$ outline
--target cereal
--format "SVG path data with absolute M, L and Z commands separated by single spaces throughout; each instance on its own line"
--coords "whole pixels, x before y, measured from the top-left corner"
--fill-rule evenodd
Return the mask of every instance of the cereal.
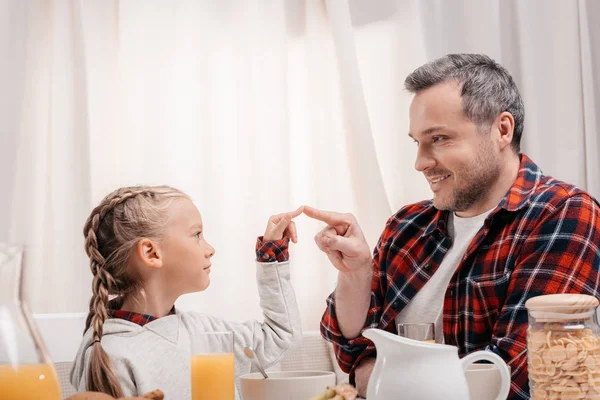
M 532 400 L 573 399 L 600 399 L 600 339 L 591 329 L 567 330 L 564 324 L 547 323 L 534 329 L 530 326 L 528 333 L 528 361 Z

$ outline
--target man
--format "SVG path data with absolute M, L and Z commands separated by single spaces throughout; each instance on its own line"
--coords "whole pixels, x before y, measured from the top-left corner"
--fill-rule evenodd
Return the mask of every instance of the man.
M 337 287 L 327 301 L 327 308 L 321 322 L 322 335 L 333 343 L 340 367 L 350 374 L 361 395 L 365 395 L 375 359 L 374 345 L 360 334 L 365 328 L 379 328 L 396 333 L 396 324 L 402 322 L 422 323 L 435 322 L 438 336 L 447 344 L 457 346 L 460 355 L 483 349 L 495 352 L 507 362 L 511 359 L 512 383 L 509 399 L 529 399 L 526 350 L 527 313 L 524 304 L 530 297 L 555 293 L 581 293 L 598 296 L 600 256 L 600 207 L 596 200 L 582 190 L 544 175 L 532 160 L 519 152 L 524 120 L 524 107 L 516 85 L 506 70 L 487 56 L 474 54 L 456 54 L 443 57 L 420 67 L 406 78 L 405 88 L 414 95 L 410 108 L 410 136 L 417 145 L 416 169 L 424 174 L 433 192 L 433 200 L 406 206 L 389 219 L 372 257 L 356 219 L 352 215 L 328 212 L 306 207 L 305 214 L 329 224 L 314 239 L 339 271 Z

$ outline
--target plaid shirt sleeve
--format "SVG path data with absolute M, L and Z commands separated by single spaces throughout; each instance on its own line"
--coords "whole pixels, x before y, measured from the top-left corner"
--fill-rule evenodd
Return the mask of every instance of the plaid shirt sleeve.
M 255 249 L 256 253 L 256 258 L 258 262 L 266 263 L 277 262 L 284 262 L 289 260 L 289 239 L 269 241 L 264 241 L 263 237 L 261 236 L 257 238 L 257 240 Z
M 341 369 L 345 372 L 350 374 L 351 383 L 353 382 L 355 369 L 362 360 L 367 357 L 371 357 L 375 355 L 375 347 L 370 341 L 361 335 L 350 340 L 345 338 L 340 331 L 336 314 L 334 292 L 327 298 L 327 307 L 321 321 L 320 331 L 323 337 L 327 340 L 333 343 L 335 353 Z M 380 284 L 380 267 L 382 247 L 390 230 L 388 221 L 386 229 L 380 238 L 374 251 L 372 264 L 373 272 L 372 291 L 371 296 L 370 305 L 363 331 L 369 328 L 377 328 L 381 317 L 383 300 L 385 291 Z
M 505 303 L 498 306 L 501 310 L 494 328 L 491 343 L 487 349 L 495 352 L 507 362 L 517 356 L 526 348 L 526 333 L 528 318 L 525 302 L 529 298 L 545 294 L 568 293 L 582 293 L 598 297 L 598 285 L 600 261 L 600 210 L 598 205 L 589 195 L 580 193 L 568 198 L 560 206 L 552 207 L 546 204 L 547 210 L 526 238 L 509 282 Z M 512 382 L 509 400 L 530 399 L 527 369 L 527 358 L 526 353 L 517 358 L 511 365 Z M 493 292 L 494 288 L 490 286 L 487 298 L 491 301 L 496 297 Z

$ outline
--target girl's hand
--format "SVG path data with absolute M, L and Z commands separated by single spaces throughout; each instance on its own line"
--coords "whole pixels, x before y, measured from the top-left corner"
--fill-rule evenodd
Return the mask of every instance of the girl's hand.
M 264 241 L 270 241 L 286 239 L 290 239 L 293 243 L 297 243 L 297 233 L 295 224 L 293 219 L 301 214 L 304 210 L 304 206 L 302 206 L 294 211 L 270 216 L 263 238 Z

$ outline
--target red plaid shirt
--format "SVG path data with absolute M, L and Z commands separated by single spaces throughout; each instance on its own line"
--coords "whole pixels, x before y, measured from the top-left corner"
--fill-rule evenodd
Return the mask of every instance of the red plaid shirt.
M 289 244 L 289 239 L 276 240 L 270 241 L 264 241 L 263 237 L 261 236 L 257 239 L 255 251 L 256 253 L 256 258 L 258 262 L 266 263 L 275 262 L 284 262 L 289 260 L 289 252 L 288 248 Z
M 127 311 L 120 309 L 109 309 L 108 314 L 109 318 L 116 318 L 126 320 L 142 326 L 158 318 L 148 314 L 143 314 L 135 312 Z M 168 315 L 172 315 L 177 313 L 173 305 Z
M 525 155 L 521 155 L 521 163 L 517 179 L 505 197 L 486 219 L 482 228 L 472 240 L 446 290 L 443 309 L 443 327 L 445 343 L 457 346 L 460 356 L 482 349 L 493 351 L 508 362 L 526 348 L 526 331 L 528 318 L 525 303 L 530 297 L 555 293 L 583 293 L 598 297 L 600 257 L 600 208 L 598 202 L 588 194 L 575 187 L 543 175 L 540 169 Z M 437 270 L 452 243 L 446 227 L 448 212 L 437 210 L 429 200 L 404 207 L 389 219 L 374 251 L 371 302 L 364 329 L 377 328 L 396 333 L 395 318 Z M 348 341 L 339 330 L 333 294 L 327 299 L 327 307 L 321 322 L 321 334 L 332 342 L 341 368 L 352 376 L 355 368 L 363 358 L 376 355 L 373 343 L 361 336 Z M 509 399 L 529 399 L 526 352 L 512 363 L 512 383 Z

